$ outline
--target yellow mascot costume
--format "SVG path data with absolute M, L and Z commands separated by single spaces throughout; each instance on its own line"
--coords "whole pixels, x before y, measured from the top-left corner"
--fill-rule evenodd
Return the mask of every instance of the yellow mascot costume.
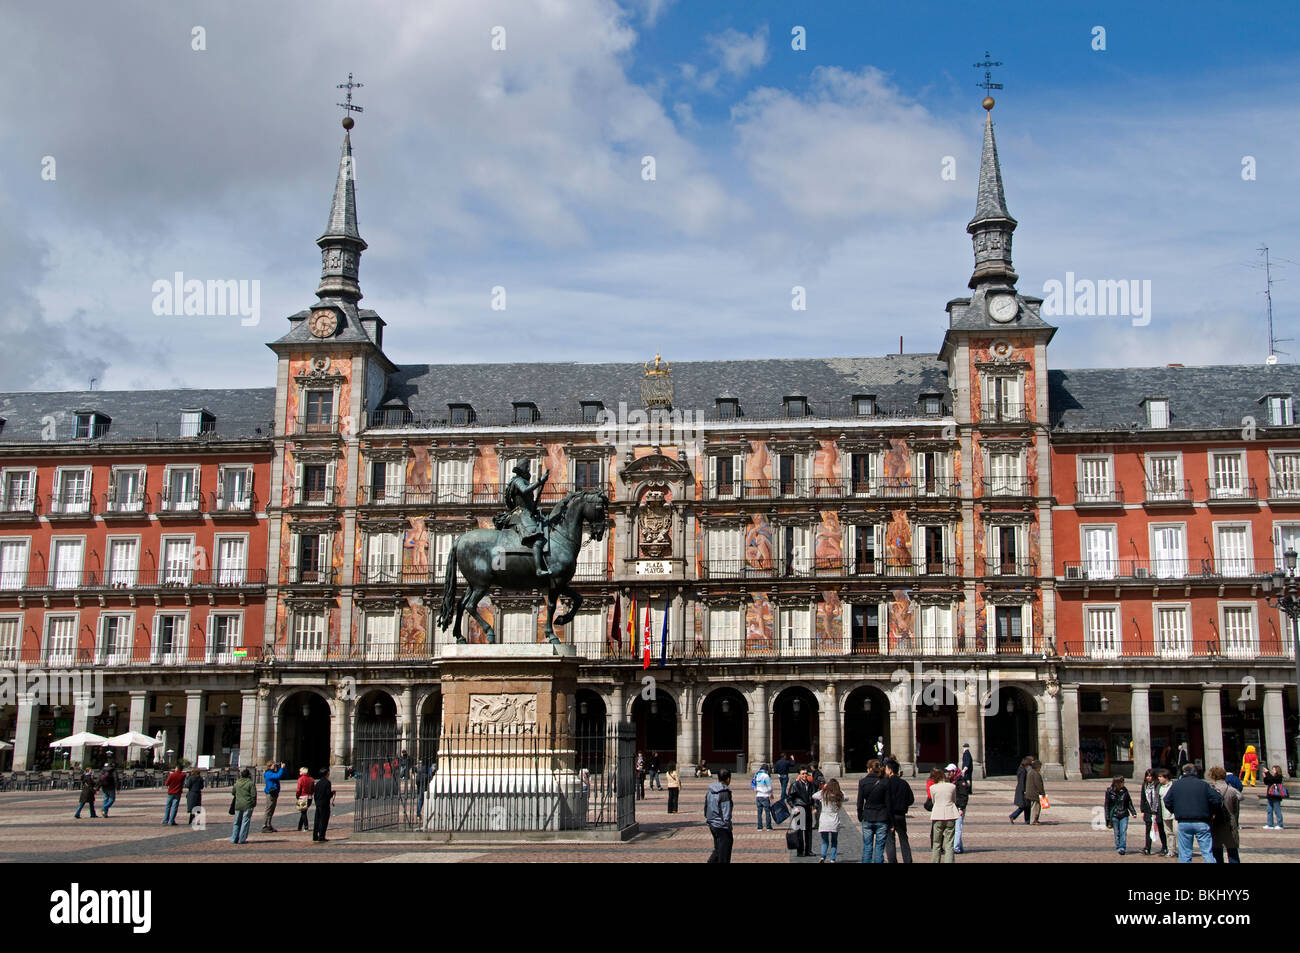
M 1242 763 L 1240 773 L 1240 779 L 1243 785 L 1256 786 L 1256 780 L 1258 764 L 1258 758 L 1254 745 L 1248 745 Z

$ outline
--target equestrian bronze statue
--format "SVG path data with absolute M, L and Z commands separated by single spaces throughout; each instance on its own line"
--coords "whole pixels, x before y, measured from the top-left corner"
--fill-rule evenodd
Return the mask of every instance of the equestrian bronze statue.
M 590 539 L 600 542 L 607 528 L 609 499 L 606 493 L 595 489 L 569 492 L 543 518 L 534 507 L 524 518 L 525 504 L 514 506 L 508 515 L 494 521 L 498 529 L 475 529 L 455 539 L 446 563 L 443 594 L 438 620 L 439 629 L 445 631 L 450 624 L 458 644 L 466 641 L 461 632 L 461 617 L 466 610 L 485 631 L 487 642 L 496 643 L 496 632 L 477 612 L 477 605 L 493 587 L 517 591 L 536 591 L 544 582 L 547 588 L 546 636 L 551 643 L 560 644 L 553 627 L 570 623 L 584 600 L 569 585 L 574 575 L 585 528 L 590 527 Z M 522 489 L 536 490 L 546 479 L 529 486 L 526 466 L 516 489 L 514 479 L 506 492 L 507 501 L 518 500 Z M 562 597 L 569 599 L 572 607 L 556 619 L 557 600 Z M 466 593 L 457 599 L 457 570 L 466 580 Z M 543 539 L 528 542 L 533 532 L 542 533 Z

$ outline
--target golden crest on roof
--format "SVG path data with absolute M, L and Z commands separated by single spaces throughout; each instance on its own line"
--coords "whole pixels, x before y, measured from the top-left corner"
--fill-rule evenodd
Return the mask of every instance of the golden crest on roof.
M 673 397 L 673 387 L 670 364 L 662 361 L 661 357 L 657 352 L 653 364 L 647 362 L 643 363 L 644 373 L 641 383 L 641 392 L 644 405 L 648 408 L 671 408 Z

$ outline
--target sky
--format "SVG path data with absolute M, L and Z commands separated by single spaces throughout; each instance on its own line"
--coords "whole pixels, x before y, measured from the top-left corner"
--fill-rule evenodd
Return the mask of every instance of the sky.
M 1263 362 L 1268 352 L 1261 244 L 1271 247 L 1276 337 L 1295 338 L 1300 288 L 1300 4 L 926 3 L 658 0 L 448 0 L 370 5 L 338 2 L 136 2 L 7 4 L 7 54 L 0 62 L 0 284 L 0 390 L 273 386 L 275 355 L 264 346 L 287 330 L 286 317 L 314 303 L 319 253 L 342 142 L 339 83 L 356 74 L 354 147 L 364 303 L 386 319 L 385 350 L 396 363 L 673 360 L 869 356 L 939 350 L 949 299 L 965 296 L 973 258 L 965 226 L 973 212 L 984 116 L 979 60 L 995 59 L 995 120 L 1021 293 L 1042 296 L 1048 281 L 1150 281 L 1150 323 L 1114 316 L 1061 316 L 1047 359 L 1053 368 Z M 155 282 L 187 279 L 258 282 L 258 316 L 155 314 Z M 1281 341 L 1281 361 L 1296 361 L 1300 341 Z M 805 289 L 806 310 L 792 310 L 793 288 Z

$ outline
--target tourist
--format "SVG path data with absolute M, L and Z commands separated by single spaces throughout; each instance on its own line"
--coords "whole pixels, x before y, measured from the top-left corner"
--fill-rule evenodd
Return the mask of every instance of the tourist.
M 1271 830 L 1284 830 L 1282 812 L 1282 801 L 1288 796 L 1284 783 L 1285 779 L 1283 769 L 1278 765 L 1274 765 L 1271 771 L 1263 776 L 1262 781 L 1266 789 L 1267 817 L 1267 825 L 1262 829 Z
M 971 753 L 969 743 L 964 743 L 961 758 L 961 773 L 968 785 L 968 792 L 970 786 L 973 782 L 973 757 Z M 961 852 L 958 847 L 957 853 Z
M 890 806 L 892 817 L 885 845 L 886 860 L 890 863 L 898 863 L 895 847 L 895 834 L 898 840 L 898 849 L 902 856 L 902 863 L 913 863 L 907 828 L 907 812 L 914 802 L 914 796 L 909 784 L 900 775 L 900 764 L 895 758 L 889 757 L 884 762 L 885 775 L 889 786 Z
M 1244 792 L 1244 787 L 1242 782 L 1239 777 L 1229 770 L 1225 769 L 1225 779 L 1227 784 L 1235 789 L 1239 793 Z
M 272 821 L 276 808 L 280 791 L 280 782 L 287 776 L 287 766 L 282 762 L 277 763 L 268 763 L 263 774 L 264 782 L 264 792 L 268 798 L 264 818 L 263 833 L 273 833 L 277 830 L 272 826 Z
M 932 801 L 931 818 L 931 863 L 955 863 L 954 850 L 956 820 L 960 815 L 955 800 L 956 789 L 954 784 L 945 778 L 941 778 L 932 785 L 930 791 Z
M 326 842 L 326 835 L 335 795 L 328 774 L 330 770 L 326 767 L 321 769 L 319 776 L 313 787 L 313 795 L 315 807 L 313 823 L 313 842 Z
M 889 782 L 885 776 L 881 762 L 873 758 L 867 764 L 867 775 L 859 781 L 856 806 L 858 819 L 861 824 L 863 846 L 861 863 L 885 863 L 885 847 L 889 829 L 894 819 L 894 811 Z
M 299 813 L 299 821 L 296 830 L 303 831 L 308 829 L 308 811 L 311 806 L 315 783 L 306 767 L 300 767 L 295 795 L 297 808 Z M 422 761 L 417 770 L 420 783 L 420 804 L 417 808 L 417 815 L 421 812 L 424 793 L 424 764 Z
M 677 764 L 671 763 L 665 773 L 665 782 L 668 793 L 667 813 L 672 814 L 678 813 L 680 789 L 680 779 Z
M 164 825 L 176 825 L 176 818 L 179 808 L 180 801 L 184 791 L 184 785 L 187 775 L 178 763 L 165 778 L 166 793 Z
M 1210 768 L 1207 774 L 1208 781 L 1221 797 L 1222 805 L 1211 817 L 1211 851 L 1216 863 L 1223 863 L 1225 850 L 1228 863 L 1239 863 L 1239 817 L 1241 794 L 1226 782 L 1226 772 L 1222 766 L 1217 765 Z
M 797 855 L 803 857 L 812 856 L 811 841 L 813 796 L 816 790 L 813 784 L 809 768 L 805 765 L 800 767 L 795 781 L 790 784 L 786 799 L 792 812 L 791 821 L 791 829 L 799 834 Z
M 1046 795 L 1045 788 L 1041 772 L 1041 761 L 1033 760 L 1027 769 L 1026 774 L 1024 797 L 1029 806 L 1032 816 L 1031 824 L 1039 826 L 1042 802 Z
M 1259 763 L 1259 759 L 1254 745 L 1248 745 L 1244 754 L 1240 772 L 1241 783 L 1256 786 Z
M 251 827 L 253 813 L 256 806 L 256 789 L 249 768 L 243 768 L 238 779 L 234 784 L 232 792 L 232 802 L 230 810 L 234 817 L 232 825 L 231 844 L 245 844 Z
M 874 746 L 875 757 L 883 763 L 885 760 L 885 746 L 883 736 L 878 736 Z
M 96 780 L 90 769 L 86 768 L 82 773 L 80 780 L 80 790 L 78 806 L 73 818 L 80 819 L 82 808 L 89 806 L 91 819 L 96 818 L 95 797 L 97 786 Z
M 705 812 L 706 822 L 713 839 L 713 850 L 708 859 L 708 863 L 730 863 L 733 839 L 732 828 L 732 795 L 730 789 L 731 772 L 724 768 L 718 772 L 717 779 L 711 783 L 706 796 Z
M 844 797 L 837 780 L 831 778 L 822 788 L 814 793 L 813 798 L 820 806 L 818 828 L 822 844 L 820 864 L 827 862 L 828 856 L 831 863 L 836 862 L 841 809 Z
M 1191 863 L 1194 848 L 1198 845 L 1204 863 L 1214 863 L 1210 825 L 1216 808 L 1223 804 L 1222 796 L 1214 787 L 1197 777 L 1194 763 L 1183 763 L 1181 776 L 1171 787 L 1164 799 L 1165 806 L 1177 821 L 1177 840 L 1180 863 Z
M 101 808 L 103 816 L 107 819 L 109 808 L 115 803 L 117 787 L 115 771 L 112 762 L 106 762 L 103 770 L 99 776 L 99 786 L 102 792 L 103 800 Z
M 1183 768 L 1192 761 L 1191 760 L 1187 742 L 1179 742 L 1175 766 L 1176 778 L 1181 779 L 1183 775 Z
M 1172 813 L 1166 808 L 1164 799 L 1172 788 L 1173 783 L 1170 773 L 1166 770 L 1159 770 L 1157 774 L 1157 790 L 1166 834 L 1168 842 L 1173 844 L 1173 850 L 1177 849 L 1176 826 L 1176 821 Z
M 1161 844 L 1160 856 L 1168 856 L 1168 846 L 1163 821 L 1163 807 L 1159 794 L 1159 778 L 1155 769 L 1146 769 L 1139 794 L 1144 823 L 1144 846 L 1141 853 L 1149 856 L 1153 845 L 1152 828 L 1158 833 Z
M 1121 775 L 1115 774 L 1105 794 L 1104 803 L 1106 826 L 1113 830 L 1117 853 L 1122 856 L 1126 854 L 1127 840 L 1127 831 L 1130 817 L 1135 817 L 1137 813 L 1133 805 L 1130 794 L 1124 783 L 1124 779 Z
M 970 783 L 962 771 L 957 770 L 955 765 L 949 764 L 948 769 L 948 779 L 954 784 L 955 790 L 954 801 L 958 809 L 958 816 L 956 821 L 954 843 L 954 854 L 960 854 L 964 852 L 963 837 L 964 814 L 969 802 L 971 787 Z
M 635 765 L 636 793 L 636 799 L 646 799 L 645 783 L 646 777 L 646 762 L 643 753 L 638 751 L 636 756 Z
M 788 778 L 789 772 L 794 768 L 794 764 L 789 758 L 788 754 L 782 754 L 781 758 L 775 763 L 774 768 L 780 781 L 781 787 L 781 800 L 787 799 Z
M 1013 822 L 1023 814 L 1027 825 L 1031 821 L 1029 801 L 1025 798 L 1025 787 L 1027 772 L 1034 759 L 1027 755 L 1022 760 L 1018 769 L 1015 791 L 1013 798 L 1015 809 L 1008 818 Z
M 712 776 L 705 760 L 701 759 L 695 770 L 695 777 L 700 778 L 707 778 Z
M 660 760 L 657 753 L 651 753 L 647 766 L 651 788 L 662 791 L 663 789 L 659 779 L 660 773 Z
M 187 824 L 193 825 L 196 813 L 201 809 L 202 799 L 202 791 L 205 785 L 204 779 L 198 769 L 193 769 L 189 773 L 183 785 L 186 795 L 186 802 L 188 818 Z
M 766 816 L 766 830 L 773 830 L 771 810 L 773 788 L 767 765 L 763 763 L 751 780 L 751 787 L 755 793 L 757 812 L 757 830 L 764 830 L 764 817 Z

